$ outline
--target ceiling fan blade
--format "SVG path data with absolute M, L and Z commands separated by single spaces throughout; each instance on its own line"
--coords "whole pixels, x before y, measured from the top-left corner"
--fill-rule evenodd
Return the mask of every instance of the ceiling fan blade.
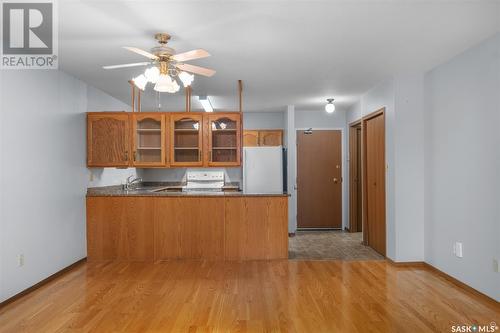
M 180 64 L 176 65 L 176 67 L 184 71 L 185 71 L 209 77 L 213 76 L 216 72 L 215 70 L 210 69 L 202 67 L 189 64 Z
M 122 48 L 124 48 L 135 53 L 142 55 L 151 59 L 154 60 L 158 59 L 158 57 L 156 55 L 152 54 L 151 53 L 135 47 L 130 47 L 126 46 Z
M 210 55 L 206 50 L 202 49 L 195 49 L 197 50 L 193 50 L 186 52 L 174 55 L 172 58 L 177 61 L 182 62 L 190 60 L 198 59 L 203 58 L 210 56 Z
M 126 64 L 114 65 L 103 66 L 103 69 L 114 69 L 132 67 L 141 66 L 145 66 L 150 64 L 150 62 L 141 62 L 137 63 L 130 63 Z

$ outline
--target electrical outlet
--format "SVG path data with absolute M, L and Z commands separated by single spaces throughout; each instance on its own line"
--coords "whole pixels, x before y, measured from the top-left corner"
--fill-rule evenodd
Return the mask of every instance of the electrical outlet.
M 493 271 L 497 273 L 499 272 L 499 261 L 497 259 L 493 259 Z
M 18 267 L 20 267 L 24 266 L 24 253 L 23 255 L 22 253 L 18 255 L 17 258 L 17 263 Z

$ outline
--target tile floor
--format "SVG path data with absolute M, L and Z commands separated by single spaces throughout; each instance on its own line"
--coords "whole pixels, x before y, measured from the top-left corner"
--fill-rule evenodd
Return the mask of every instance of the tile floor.
M 340 231 L 298 231 L 295 237 L 289 237 L 289 259 L 318 259 L 341 260 L 384 260 L 383 256 L 379 254 L 371 248 L 361 244 L 362 238 L 362 233 L 352 233 Z

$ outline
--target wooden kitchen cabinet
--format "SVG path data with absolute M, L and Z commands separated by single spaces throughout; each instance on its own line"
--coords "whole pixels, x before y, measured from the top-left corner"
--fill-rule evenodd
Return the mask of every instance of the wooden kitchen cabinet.
M 208 145 L 207 149 L 208 153 L 208 166 L 239 166 L 241 163 L 241 115 L 232 113 L 216 113 L 208 115 Z
M 243 133 L 243 146 L 248 147 L 252 147 L 259 146 L 259 131 L 257 130 L 244 130 Z
M 262 146 L 279 146 L 283 145 L 282 140 L 283 135 L 283 131 L 281 130 L 260 130 L 259 133 L 259 145 Z
M 136 113 L 132 115 L 132 144 L 133 150 L 132 155 L 133 161 L 133 165 L 137 167 L 159 167 L 166 166 L 166 148 L 166 119 L 166 115 L 159 113 Z
M 241 165 L 242 130 L 241 114 L 236 112 L 203 113 L 199 112 L 139 112 L 135 113 L 117 112 L 92 112 L 87 114 L 87 167 L 112 167 L 125 168 L 131 166 L 143 168 L 186 167 L 232 167 Z
M 92 262 L 105 262 L 114 261 L 123 262 L 169 260 L 174 259 L 222 260 L 259 260 L 286 259 L 288 255 L 288 199 L 287 195 L 273 196 L 251 196 L 239 195 L 223 197 L 217 196 L 188 196 L 180 194 L 176 196 L 86 196 L 87 230 L 87 261 Z
M 272 129 L 270 130 L 244 130 L 243 135 L 244 141 L 243 146 L 247 147 L 260 146 L 283 146 L 283 130 L 279 129 Z
M 203 166 L 202 152 L 203 148 L 203 137 L 202 133 L 203 123 L 203 114 L 187 113 L 175 113 L 170 116 L 170 165 L 180 167 Z
M 96 113 L 87 113 L 87 167 L 128 167 L 131 161 L 130 146 L 130 120 L 129 113 L 121 112 L 100 112 Z

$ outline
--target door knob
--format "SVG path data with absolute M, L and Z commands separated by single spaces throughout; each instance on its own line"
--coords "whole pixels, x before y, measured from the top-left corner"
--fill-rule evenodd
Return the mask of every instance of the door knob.
M 338 179 L 337 178 L 333 178 L 333 181 L 335 184 L 338 183 Z

